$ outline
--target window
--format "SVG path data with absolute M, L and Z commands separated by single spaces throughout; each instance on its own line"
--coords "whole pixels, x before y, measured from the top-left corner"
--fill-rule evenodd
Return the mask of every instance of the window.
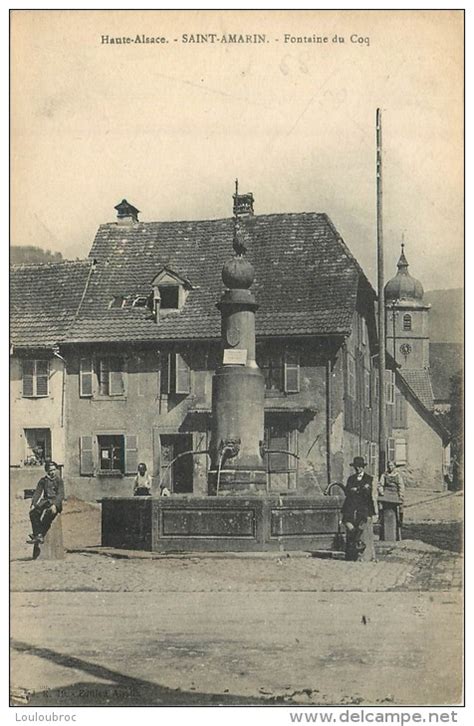
M 160 314 L 179 310 L 184 306 L 187 295 L 192 286 L 188 281 L 183 278 L 176 272 L 164 266 L 155 276 L 152 282 L 153 294 L 153 308 L 155 316 L 157 322 L 159 322 Z
M 300 391 L 300 362 L 298 353 L 291 352 L 287 352 L 283 354 L 262 353 L 258 350 L 258 364 L 265 378 L 265 385 L 266 391 L 271 391 L 291 393 L 296 393 Z
M 161 378 L 161 392 L 165 394 L 173 393 L 185 395 L 191 393 L 191 370 L 183 356 L 179 353 L 170 353 L 162 355 Z
M 265 438 L 266 450 L 273 453 L 268 453 L 266 456 L 268 470 L 274 473 L 283 472 L 296 471 L 297 467 L 297 459 L 290 453 L 297 454 L 297 431 L 288 431 L 283 425 L 270 425 L 265 430 Z
M 412 318 L 410 314 L 405 314 L 403 317 L 403 329 L 404 331 L 408 331 L 412 330 Z
M 281 391 L 283 388 L 283 373 L 281 356 L 277 355 L 273 357 L 267 354 L 261 356 L 258 364 L 265 378 L 265 387 L 267 391 Z
M 300 389 L 300 372 L 299 355 L 296 353 L 292 353 L 286 352 L 284 360 L 284 390 L 288 393 L 297 393 Z
M 80 358 L 79 375 L 79 393 L 80 397 L 92 397 L 96 395 L 111 397 L 125 395 L 125 389 L 124 362 L 122 358 L 117 356 L 99 358 L 94 366 L 94 359 L 90 356 Z
M 133 299 L 132 303 L 132 307 L 147 307 L 149 302 L 149 301 L 148 297 L 144 296 L 137 296 Z
M 161 310 L 179 309 L 179 285 L 160 285 L 158 288 L 160 296 L 161 301 L 160 306 Z
M 356 381 L 355 360 L 351 353 L 347 353 L 347 393 L 349 397 L 355 399 L 356 397 Z
M 24 429 L 24 432 L 26 448 L 24 464 L 29 466 L 33 465 L 44 465 L 45 461 L 51 458 L 51 429 Z
M 103 435 L 97 437 L 98 442 L 99 464 L 99 472 L 119 472 L 124 473 L 124 437 L 121 435 Z
M 80 471 L 81 475 L 93 476 L 94 474 L 115 476 L 125 474 L 135 474 L 138 466 L 138 440 L 136 435 L 114 434 L 100 434 L 96 436 L 90 435 L 81 437 L 79 442 L 80 446 Z
M 122 359 L 118 357 L 108 357 L 99 359 L 98 364 L 99 392 L 101 396 L 120 396 L 124 395 L 125 390 L 124 386 L 123 367 Z
M 109 303 L 109 308 L 122 308 L 123 306 L 124 300 L 124 296 L 122 295 L 118 295 L 113 297 L 113 298 Z
M 389 370 L 385 370 L 385 400 L 386 404 L 391 404 L 392 406 L 395 402 L 395 373 Z
M 47 397 L 49 394 L 49 360 L 24 360 L 22 366 L 23 392 L 23 397 Z

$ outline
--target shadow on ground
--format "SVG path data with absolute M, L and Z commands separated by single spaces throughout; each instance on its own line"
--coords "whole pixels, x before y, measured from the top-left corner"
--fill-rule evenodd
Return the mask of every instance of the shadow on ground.
M 87 681 L 74 683 L 68 686 L 50 689 L 32 693 L 26 693 L 21 699 L 11 695 L 11 706 L 180 706 L 213 705 L 273 705 L 278 701 L 263 698 L 238 696 L 225 692 L 220 694 L 204 693 L 174 689 L 141 679 L 129 676 L 108 668 L 73 656 L 65 655 L 47 648 L 34 646 L 20 641 L 12 641 L 12 648 L 18 652 L 45 659 L 61 667 L 83 672 L 96 678 L 108 681 L 110 683 L 100 683 Z
M 462 553 L 462 545 L 463 533 L 462 522 L 432 522 L 412 523 L 404 525 L 402 531 L 402 538 L 408 540 L 419 540 L 443 550 L 447 550 L 458 553 Z

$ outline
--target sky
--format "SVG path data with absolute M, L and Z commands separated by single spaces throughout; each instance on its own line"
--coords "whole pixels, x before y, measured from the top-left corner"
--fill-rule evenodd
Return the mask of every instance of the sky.
M 115 221 L 115 205 L 124 197 L 141 210 L 141 221 L 219 218 L 231 216 L 235 177 L 239 178 L 241 192 L 253 191 L 256 214 L 305 211 L 326 212 L 375 285 L 376 274 L 375 111 L 380 106 L 383 120 L 383 211 L 386 280 L 394 274 L 403 236 L 411 274 L 421 279 L 426 290 L 463 286 L 463 17 L 460 11 L 14 11 L 12 15 L 11 60 L 11 245 L 37 245 L 73 258 L 87 256 L 99 224 Z M 264 44 L 183 43 L 182 36 L 201 33 L 265 35 Z M 102 42 L 102 36 L 135 38 L 136 34 L 165 38 L 168 43 L 114 44 Z M 314 34 L 329 41 L 320 43 L 285 42 L 285 36 L 296 38 Z

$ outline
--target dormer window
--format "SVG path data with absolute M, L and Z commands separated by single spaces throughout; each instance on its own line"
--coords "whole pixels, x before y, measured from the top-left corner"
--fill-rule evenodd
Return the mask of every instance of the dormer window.
M 157 322 L 161 314 L 166 314 L 175 311 L 179 311 L 184 305 L 191 286 L 189 281 L 174 271 L 167 267 L 163 267 L 160 272 L 156 275 L 152 282 L 153 292 L 153 306 Z

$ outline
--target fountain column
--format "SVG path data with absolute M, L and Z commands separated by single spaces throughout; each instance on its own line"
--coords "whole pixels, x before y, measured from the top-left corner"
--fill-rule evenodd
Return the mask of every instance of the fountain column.
M 249 289 L 254 281 L 254 268 L 245 257 L 245 246 L 234 243 L 236 255 L 223 265 L 222 278 L 226 288 L 217 306 L 221 313 L 221 330 L 223 346 L 222 363 L 213 376 L 212 401 L 211 467 L 208 479 L 210 494 L 234 494 L 265 493 L 267 484 L 266 469 L 262 454 L 264 435 L 264 378 L 255 361 L 255 313 L 258 307 L 254 295 Z

